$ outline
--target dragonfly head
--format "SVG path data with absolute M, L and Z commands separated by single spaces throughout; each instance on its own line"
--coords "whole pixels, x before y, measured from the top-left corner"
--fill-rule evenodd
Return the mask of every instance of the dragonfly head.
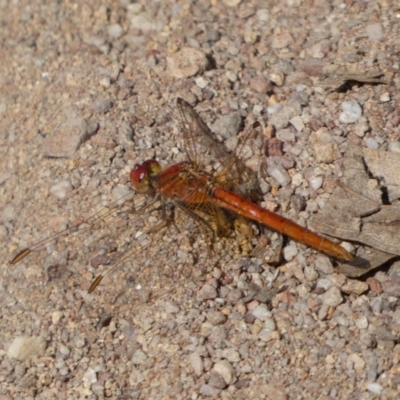
M 155 160 L 148 160 L 140 164 L 135 164 L 133 169 L 130 174 L 131 182 L 135 189 L 140 193 L 145 193 L 150 191 L 153 189 L 152 185 L 151 180 L 158 176 L 162 170 L 160 164 Z

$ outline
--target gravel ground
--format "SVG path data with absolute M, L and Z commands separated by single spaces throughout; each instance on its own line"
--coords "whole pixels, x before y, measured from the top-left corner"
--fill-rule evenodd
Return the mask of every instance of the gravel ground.
M 237 240 L 220 239 L 210 255 L 203 237 L 191 221 L 179 221 L 180 230 L 156 236 L 159 245 L 137 250 L 135 236 L 143 221 L 123 213 L 105 220 L 93 235 L 72 236 L 10 267 L 9 262 L 18 250 L 73 224 L 77 224 L 129 192 L 129 172 L 135 162 L 155 157 L 164 165 L 183 160 L 175 98 L 181 97 L 190 102 L 229 148 L 235 146 L 237 133 L 258 119 L 264 131 L 245 146 L 242 156 L 248 166 L 259 173 L 261 203 L 305 225 L 322 208 L 343 174 L 343 157 L 348 145 L 399 153 L 398 62 L 400 9 L 396 1 L 267 1 L 215 0 L 194 2 L 64 1 L 0 1 L 0 112 L 1 116 L 0 199 L 3 272 L 1 283 L 0 399 L 76 399 L 80 398 L 165 399 L 218 397 L 224 399 L 394 399 L 400 397 L 400 354 L 399 265 L 395 260 L 357 280 L 335 272 L 336 262 L 302 245 L 284 239 L 272 233 L 265 260 L 244 257 L 245 246 Z M 114 274 L 110 274 L 91 296 L 85 293 L 102 265 L 124 254 L 128 254 Z M 284 255 L 280 262 L 272 262 L 273 253 Z M 347 249 L 356 251 L 358 243 L 346 243 Z

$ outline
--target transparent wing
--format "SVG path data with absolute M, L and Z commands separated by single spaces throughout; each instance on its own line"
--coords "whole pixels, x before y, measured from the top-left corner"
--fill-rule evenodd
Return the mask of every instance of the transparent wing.
M 103 302 L 106 298 L 112 305 L 118 297 L 126 299 L 128 295 L 130 304 L 146 303 L 153 296 L 158 297 L 168 291 L 175 290 L 181 277 L 192 275 L 196 263 L 196 273 L 200 273 L 197 262 L 199 258 L 206 257 L 207 239 L 203 233 L 212 231 L 210 227 L 200 215 L 203 210 L 170 201 L 166 202 L 159 195 L 155 198 L 145 195 L 137 194 L 121 205 L 121 199 L 102 210 L 83 222 L 51 236 L 23 250 L 15 256 L 10 265 L 6 280 L 7 291 L 17 294 L 20 290 L 29 291 L 31 299 L 41 301 L 52 293 L 61 293 L 62 288 L 80 287 L 82 297 L 86 297 L 86 293 L 101 290 Z M 198 255 L 193 255 L 190 251 L 194 242 L 205 247 Z M 35 305 L 25 304 L 26 310 Z M 99 286 L 105 276 L 108 278 Z
M 255 130 L 261 125 L 258 122 L 254 123 L 246 133 L 240 142 L 235 153 L 228 151 L 223 144 L 217 141 L 214 135 L 205 123 L 189 103 L 179 97 L 177 101 L 185 150 L 190 161 L 209 172 L 214 173 L 215 182 L 219 185 L 231 190 L 244 194 L 248 191 L 253 189 L 256 179 L 256 174 L 244 165 L 240 157 L 249 138 L 253 135 Z
M 111 256 L 106 256 L 121 249 L 118 248 L 124 245 L 124 241 L 121 237 L 121 231 L 127 230 L 127 224 L 131 224 L 131 231 L 139 231 L 144 225 L 141 217 L 152 205 L 154 200 L 140 194 L 133 196 L 133 191 L 124 196 L 84 221 L 46 238 L 20 251 L 12 260 L 7 270 L 5 282 L 10 288 L 35 287 L 41 286 L 54 281 L 66 281 L 66 278 L 72 275 L 79 276 L 83 271 L 75 270 L 71 267 L 73 260 L 79 260 L 83 270 L 90 259 L 93 264 L 102 262 L 106 263 L 110 262 Z

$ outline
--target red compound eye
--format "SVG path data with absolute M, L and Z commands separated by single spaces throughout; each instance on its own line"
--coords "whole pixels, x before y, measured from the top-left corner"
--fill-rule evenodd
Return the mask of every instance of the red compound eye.
M 144 164 L 135 164 L 133 169 L 130 174 L 130 176 L 131 182 L 135 189 L 140 189 L 141 183 L 143 179 L 143 178 L 147 176 L 149 167 L 143 163 Z

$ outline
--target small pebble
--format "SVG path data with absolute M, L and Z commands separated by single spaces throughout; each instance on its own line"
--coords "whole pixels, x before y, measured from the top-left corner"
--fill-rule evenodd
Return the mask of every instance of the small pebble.
M 397 142 L 389 142 L 388 145 L 388 150 L 393 152 L 400 153 L 400 142 L 396 141 Z
M 208 384 L 202 384 L 199 391 L 201 395 L 208 397 L 210 397 L 217 398 L 221 392 L 221 389 L 214 387 Z
M 315 261 L 315 269 L 319 272 L 321 272 L 325 274 L 332 274 L 334 271 L 332 263 L 328 257 L 320 255 L 318 255 Z
M 230 362 L 226 360 L 221 360 L 223 361 L 218 362 L 214 365 L 213 370 L 214 371 L 221 375 L 227 385 L 234 383 L 236 379 L 235 372 Z
M 320 297 L 324 305 L 335 307 L 342 303 L 343 299 L 339 288 L 335 286 L 332 286 L 331 288 L 327 290 L 324 294 L 320 295 Z
M 263 328 L 268 331 L 272 332 L 276 330 L 276 326 L 275 321 L 271 318 L 266 318 L 263 325 Z
M 209 311 L 207 314 L 207 318 L 214 326 L 219 325 L 225 323 L 226 319 L 226 316 L 222 313 L 219 311 Z
M 277 86 L 280 87 L 281 85 L 282 87 L 285 82 L 285 75 L 280 71 L 271 71 L 268 75 L 269 80 Z
M 353 294 L 358 296 L 368 290 L 368 284 L 365 282 L 360 281 L 356 280 L 351 280 L 349 279 L 346 284 L 342 286 L 342 291 L 347 294 Z
M 362 111 L 361 107 L 357 101 L 353 100 L 349 100 L 351 101 L 346 101 L 341 104 L 341 107 L 343 111 L 339 116 L 339 121 L 346 124 L 354 123 L 358 121 L 361 117 L 362 115 Z
M 196 375 L 199 376 L 202 374 L 203 370 L 203 361 L 200 355 L 196 352 L 195 352 L 191 354 L 190 354 L 189 358 L 193 369 Z
M 236 363 L 240 362 L 241 358 L 239 352 L 232 348 L 227 348 L 222 350 L 222 357 L 226 359 L 230 362 L 232 363 Z
M 317 271 L 311 266 L 306 266 L 304 270 L 305 279 L 310 282 L 313 282 L 318 279 L 319 275 Z
M 111 85 L 111 80 L 109 76 L 101 76 L 99 79 L 99 84 L 105 88 L 109 88 Z
M 303 172 L 300 171 L 296 173 L 292 176 L 292 183 L 291 181 L 292 187 L 297 187 L 301 186 L 304 182 L 304 179 Z
M 176 53 L 168 57 L 167 58 L 167 63 L 168 71 L 171 76 L 179 79 L 184 78 L 188 78 L 203 72 L 206 68 L 208 64 L 208 60 L 204 52 L 196 48 L 186 47 Z
M 59 372 L 61 376 L 65 376 L 68 375 L 69 371 L 67 367 L 66 367 L 59 369 Z
M 382 393 L 383 389 L 383 388 L 380 384 L 376 383 L 370 383 L 367 385 L 367 389 L 371 392 L 378 395 L 378 396 Z
M 268 308 L 265 304 L 260 304 L 252 310 L 251 309 L 251 314 L 258 319 L 264 319 L 271 316 L 272 315 Z
M 270 158 L 269 157 L 267 161 L 268 165 L 267 170 L 268 175 L 275 179 L 278 184 L 283 187 L 287 186 L 291 181 L 291 178 L 289 174 L 281 164 L 279 164 Z
M 332 139 L 332 133 L 325 128 L 322 128 L 312 134 L 310 138 L 315 155 L 315 157 L 319 162 L 326 163 L 330 163 L 334 162 L 337 158 L 338 144 Z
M 250 81 L 250 88 L 256 92 L 259 93 L 265 93 L 271 90 L 271 82 L 265 78 L 261 76 L 253 77 Z
M 295 244 L 291 244 L 287 246 L 283 249 L 283 255 L 284 259 L 288 262 L 292 261 L 296 256 L 298 253 L 298 249 L 296 245 Z
M 53 324 L 57 324 L 60 321 L 64 314 L 62 311 L 57 310 L 52 313 L 52 320 Z
M 6 355 L 10 358 L 16 358 L 23 361 L 32 356 L 39 356 L 43 355 L 46 348 L 47 343 L 44 339 L 40 337 L 30 336 L 17 336 L 13 341 L 9 347 Z
M 69 181 L 61 181 L 53 185 L 50 189 L 50 193 L 57 198 L 61 200 L 63 200 L 67 198 L 71 195 L 72 191 L 72 186 Z
M 361 357 L 359 354 L 355 353 L 351 354 L 350 354 L 347 359 L 347 364 L 348 366 L 352 366 L 356 372 L 357 373 L 361 373 L 363 370 L 365 366 L 365 361 Z
M 90 388 L 93 383 L 97 382 L 97 375 L 96 371 L 92 368 L 89 367 L 82 377 L 82 380 L 84 387 L 89 388 Z
M 212 371 L 209 379 L 208 384 L 215 388 L 222 389 L 226 388 L 227 385 L 222 376 L 214 371 Z
M 354 131 L 358 137 L 364 137 L 366 132 L 368 132 L 370 128 L 367 122 L 360 122 L 354 125 Z
M 366 140 L 366 144 L 369 149 L 376 150 L 379 148 L 379 144 L 376 140 L 375 138 L 369 138 Z
M 311 188 L 315 191 L 322 187 L 323 181 L 323 177 L 320 175 L 316 175 L 318 176 L 313 176 L 309 178 L 308 182 L 309 182 Z
M 241 128 L 242 120 L 238 113 L 235 112 L 218 118 L 216 122 L 212 125 L 212 129 L 215 133 L 219 134 L 225 138 L 228 139 L 237 135 Z
M 301 132 L 304 128 L 305 126 L 303 121 L 301 117 L 300 116 L 296 116 L 292 118 L 291 118 L 289 122 L 294 126 L 297 131 L 297 132 Z
M 209 84 L 209 81 L 208 81 L 202 77 L 199 77 L 195 79 L 196 85 L 202 89 L 206 88 Z
M 135 365 L 139 365 L 144 363 L 147 359 L 148 358 L 146 354 L 141 350 L 136 350 L 133 355 L 131 359 L 131 362 Z
M 203 285 L 203 286 L 200 290 L 200 295 L 203 300 L 215 299 L 217 296 L 217 292 L 216 288 L 207 283 Z
M 117 23 L 118 24 L 115 24 L 108 26 L 107 30 L 110 37 L 114 39 L 117 39 L 122 36 L 124 31 L 121 25 Z
M 59 349 L 60 353 L 65 356 L 70 354 L 70 350 L 67 346 L 63 345 L 61 345 Z
M 368 320 L 366 316 L 362 316 L 356 320 L 356 326 L 360 329 L 364 329 L 368 328 Z

